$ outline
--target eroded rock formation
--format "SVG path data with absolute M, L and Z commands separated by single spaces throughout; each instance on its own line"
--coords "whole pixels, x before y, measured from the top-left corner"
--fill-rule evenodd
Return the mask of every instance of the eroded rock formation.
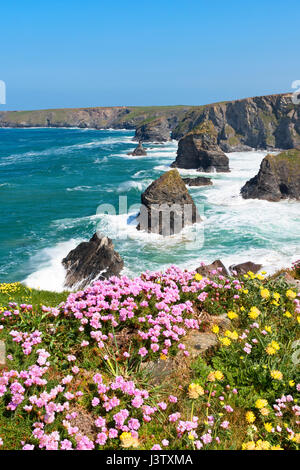
M 82 289 L 90 285 L 92 281 L 108 279 L 112 276 L 118 276 L 123 268 L 124 263 L 120 255 L 114 250 L 114 246 L 112 240 L 107 237 L 95 233 L 89 242 L 82 242 L 63 259 L 62 263 L 66 270 L 65 287 L 70 288 Z
M 242 197 L 246 199 L 264 199 L 270 201 L 277 201 L 288 198 L 300 200 L 300 150 L 292 149 L 281 153 L 277 155 L 267 155 L 263 160 L 260 167 L 259 173 L 245 184 L 241 190 Z

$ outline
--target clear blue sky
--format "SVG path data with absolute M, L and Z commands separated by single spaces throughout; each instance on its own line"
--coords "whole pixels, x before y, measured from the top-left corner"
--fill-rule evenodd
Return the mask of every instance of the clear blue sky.
M 289 91 L 293 80 L 300 79 L 300 62 L 299 57 L 300 35 L 299 30 L 300 0 L 241 0 L 237 1 L 167 0 L 109 0 L 78 0 L 45 1 L 16 0 L 2 3 L 0 8 L 1 20 L 0 32 L 1 46 L 0 79 L 5 81 L 7 86 L 7 105 L 0 105 L 0 110 L 90 106 L 131 105 L 201 104 L 222 100 Z

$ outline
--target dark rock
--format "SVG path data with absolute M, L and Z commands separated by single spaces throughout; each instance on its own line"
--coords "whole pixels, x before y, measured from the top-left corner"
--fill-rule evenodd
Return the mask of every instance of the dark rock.
M 191 186 L 206 186 L 211 185 L 213 184 L 210 178 L 203 177 L 199 176 L 199 177 L 192 178 L 186 177 L 187 178 L 182 178 L 186 185 Z
M 261 264 L 256 264 L 250 261 L 235 265 L 231 265 L 229 268 L 230 272 L 234 275 L 242 275 L 246 274 L 250 271 L 255 274 L 261 270 L 262 266 Z
M 222 260 L 215 260 L 214 262 L 209 265 L 200 266 L 200 267 L 196 269 L 197 272 L 202 275 L 206 276 L 206 277 L 211 275 L 211 272 L 215 270 L 218 270 L 218 273 L 225 276 L 228 276 L 228 272 L 226 268 L 222 262 L 220 261 Z
M 180 232 L 184 226 L 193 224 L 201 221 L 200 216 L 192 198 L 189 193 L 185 184 L 179 174 L 178 170 L 170 170 L 164 174 L 150 185 L 141 196 L 141 200 L 142 204 L 140 213 L 138 218 L 139 222 L 137 229 L 159 234 L 166 236 Z
M 217 132 L 211 120 L 203 123 L 180 140 L 178 146 L 177 157 L 172 166 L 175 167 L 190 169 L 196 169 L 200 171 L 209 172 L 215 171 L 220 172 L 229 172 L 229 159 L 221 149 L 217 143 Z
M 110 278 L 112 276 L 118 276 L 123 268 L 124 267 L 124 263 L 120 255 L 114 250 L 114 246 L 112 240 L 107 237 L 99 235 L 95 233 L 89 242 L 85 242 L 81 243 L 64 258 L 62 263 L 66 270 L 65 288 L 73 288 L 82 289 L 86 287 L 96 280 L 102 280 Z
M 128 154 L 128 155 L 137 156 L 146 156 L 147 154 L 147 153 L 142 144 L 142 142 L 139 142 L 138 146 L 135 148 L 133 152 L 129 153 Z
M 155 119 L 148 121 L 150 122 L 143 123 L 136 128 L 135 136 L 134 139 L 139 141 L 148 142 L 155 142 L 159 143 L 169 141 L 170 139 L 170 131 L 169 124 L 166 118 L 160 117 Z
M 242 197 L 246 199 L 264 199 L 270 201 L 277 201 L 288 198 L 300 200 L 300 150 L 293 149 L 288 151 L 280 153 L 279 155 L 267 155 L 263 160 L 260 167 L 259 173 L 245 184 L 241 190 Z

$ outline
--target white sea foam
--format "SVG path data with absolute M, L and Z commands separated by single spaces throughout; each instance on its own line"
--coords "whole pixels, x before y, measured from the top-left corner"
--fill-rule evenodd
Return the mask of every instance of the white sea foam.
M 38 266 L 38 269 L 31 274 L 23 281 L 26 286 L 37 289 L 60 292 L 64 290 L 65 270 L 61 262 L 64 257 L 83 240 L 78 239 L 72 239 L 68 241 L 59 243 L 53 247 L 44 249 L 37 253 L 31 260 L 32 266 Z

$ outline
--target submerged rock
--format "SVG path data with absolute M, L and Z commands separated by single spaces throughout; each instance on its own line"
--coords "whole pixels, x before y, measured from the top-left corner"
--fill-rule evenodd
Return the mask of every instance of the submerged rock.
M 241 192 L 242 197 L 246 199 L 262 199 L 270 201 L 277 201 L 288 198 L 300 200 L 300 150 L 296 149 L 292 149 L 281 153 L 277 155 L 267 155 L 262 161 L 259 172 L 255 177 L 251 179 L 242 187 Z
M 205 121 L 182 138 L 179 140 L 177 155 L 175 162 L 171 165 L 174 167 L 189 169 L 195 169 L 206 172 L 229 172 L 229 159 L 221 149 L 217 142 L 217 132 L 212 122 L 210 121 Z
M 187 225 L 191 225 L 201 220 L 197 209 L 193 200 L 188 191 L 184 182 L 177 169 L 168 171 L 150 185 L 141 196 L 142 207 L 138 218 L 139 222 L 137 229 L 159 234 L 166 236 L 178 233 Z
M 147 154 L 147 153 L 143 146 L 141 140 L 138 145 L 134 150 L 133 152 L 129 153 L 128 154 L 128 155 L 137 156 L 146 156 Z
M 82 289 L 90 285 L 92 281 L 108 279 L 112 276 L 118 276 L 123 268 L 124 267 L 124 263 L 120 255 L 114 250 L 114 246 L 112 240 L 107 237 L 99 235 L 96 232 L 88 242 L 82 242 L 63 259 L 62 263 L 66 270 L 65 287 L 68 288 L 73 288 Z
M 246 274 L 250 271 L 255 274 L 261 270 L 262 266 L 261 264 L 257 264 L 250 261 L 242 263 L 235 265 L 231 265 L 229 268 L 230 272 L 235 275 L 242 275 Z
M 166 142 L 170 140 L 170 131 L 169 124 L 166 118 L 160 117 L 155 119 L 148 121 L 150 122 L 143 123 L 136 128 L 135 136 L 135 140 L 146 142 Z
M 182 178 L 186 185 L 191 186 L 206 186 L 211 185 L 213 184 L 211 179 L 209 178 L 199 176 L 199 177 L 192 178 L 188 177 L 186 178 Z

